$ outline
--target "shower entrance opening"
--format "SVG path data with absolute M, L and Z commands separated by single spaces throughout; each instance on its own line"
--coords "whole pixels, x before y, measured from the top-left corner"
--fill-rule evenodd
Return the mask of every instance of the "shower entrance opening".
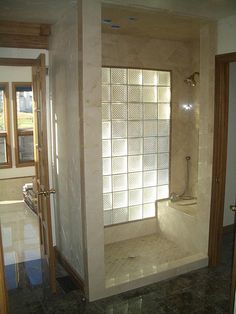
M 171 76 L 170 71 L 166 71 L 126 68 L 104 67 L 102 71 L 102 135 L 103 185 L 104 226 L 106 226 L 151 218 L 156 216 L 156 201 L 169 198 L 169 186 L 170 130 Z

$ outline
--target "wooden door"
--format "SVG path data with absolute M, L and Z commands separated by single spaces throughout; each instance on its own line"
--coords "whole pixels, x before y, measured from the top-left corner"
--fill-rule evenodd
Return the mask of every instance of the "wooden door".
M 48 162 L 47 135 L 47 129 L 46 98 L 46 78 L 45 57 L 44 53 L 39 55 L 36 65 L 32 66 L 32 80 L 34 103 L 34 143 L 35 147 L 34 152 L 36 176 L 35 187 L 37 194 L 37 209 L 39 220 L 40 233 L 41 253 L 43 269 L 43 280 L 45 285 L 50 285 L 52 291 L 56 292 L 55 265 L 55 258 L 53 245 L 51 217 L 50 198 L 51 193 L 56 192 L 50 188 L 49 185 Z
M 7 296 L 6 285 L 5 281 L 4 266 L 3 249 L 2 243 L 1 228 L 1 224 L 0 226 L 0 314 L 6 314 L 8 313 Z

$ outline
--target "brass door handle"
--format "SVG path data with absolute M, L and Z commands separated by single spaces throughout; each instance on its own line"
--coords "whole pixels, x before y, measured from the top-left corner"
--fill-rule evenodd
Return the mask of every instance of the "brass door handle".
M 42 195 L 46 197 L 49 197 L 51 193 L 52 194 L 55 194 L 56 192 L 56 190 L 54 189 L 49 189 L 49 190 L 37 192 L 37 195 Z
M 236 212 L 236 204 L 234 205 L 230 205 L 230 209 L 235 212 Z

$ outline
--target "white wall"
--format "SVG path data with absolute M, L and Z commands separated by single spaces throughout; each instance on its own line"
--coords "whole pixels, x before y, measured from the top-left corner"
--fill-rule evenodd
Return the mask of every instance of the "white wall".
M 14 132 L 13 107 L 12 86 L 12 82 L 32 82 L 32 74 L 31 67 L 22 67 L 4 66 L 0 66 L 0 82 L 9 82 L 9 105 L 10 127 L 10 134 L 11 150 L 12 164 L 12 168 L 2 169 L 0 171 L 0 179 L 13 178 L 19 177 L 34 176 L 35 172 L 34 167 L 20 167 L 16 168 L 15 161 L 15 149 Z
M 236 52 L 236 35 L 235 37 L 236 31 L 236 15 L 235 15 L 219 20 L 218 23 L 217 28 L 218 32 L 217 41 L 217 54 L 221 54 L 225 53 Z
M 230 69 L 229 92 L 229 100 L 228 129 L 227 158 L 226 181 L 225 191 L 224 214 L 224 220 L 223 225 L 225 226 L 230 225 L 234 223 L 234 213 L 230 210 L 229 206 L 235 203 L 236 199 L 236 147 L 235 142 L 236 126 L 235 122 L 236 118 L 236 91 L 235 87 L 236 81 L 236 62 L 232 62 L 234 63 L 230 63 Z

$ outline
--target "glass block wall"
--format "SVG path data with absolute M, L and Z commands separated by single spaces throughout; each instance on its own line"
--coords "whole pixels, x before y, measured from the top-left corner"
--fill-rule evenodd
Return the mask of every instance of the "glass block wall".
M 103 190 L 104 224 L 109 225 L 154 217 L 156 213 L 155 206 L 156 200 L 164 199 L 169 197 L 169 140 L 170 118 L 170 72 L 138 69 L 112 68 L 104 67 L 102 71 L 102 128 Z

